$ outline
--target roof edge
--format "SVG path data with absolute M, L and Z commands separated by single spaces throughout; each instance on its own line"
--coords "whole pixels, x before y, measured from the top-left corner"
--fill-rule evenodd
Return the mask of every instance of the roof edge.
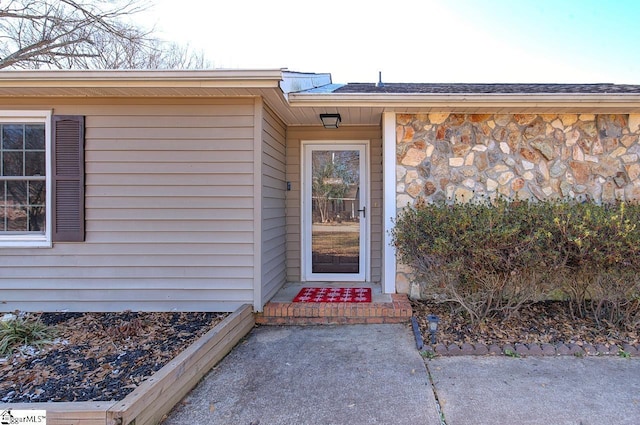
M 283 69 L 249 70 L 218 69 L 214 70 L 6 70 L 0 71 L 0 87 L 54 87 L 66 86 L 87 87 L 119 87 L 125 85 L 129 87 L 154 87 L 166 85 L 181 86 L 228 86 L 234 83 L 244 87 L 277 87 L 283 76 Z

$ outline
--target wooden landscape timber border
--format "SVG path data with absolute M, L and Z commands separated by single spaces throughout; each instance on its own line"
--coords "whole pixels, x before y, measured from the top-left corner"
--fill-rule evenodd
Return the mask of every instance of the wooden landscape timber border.
M 156 372 L 122 400 L 117 402 L 65 402 L 43 403 L 14 403 L 0 404 L 0 410 L 46 410 L 47 425 L 128 425 L 134 423 L 138 425 L 149 425 L 156 424 L 209 372 L 212 367 L 225 357 L 238 342 L 253 328 L 255 321 L 251 306 L 247 304 L 241 307 L 200 338 L 162 368 Z

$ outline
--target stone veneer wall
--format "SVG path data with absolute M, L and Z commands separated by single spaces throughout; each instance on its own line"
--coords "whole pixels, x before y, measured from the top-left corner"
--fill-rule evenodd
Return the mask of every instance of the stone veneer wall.
M 428 114 L 400 114 L 396 116 L 397 159 L 396 168 L 397 178 L 396 200 L 398 211 L 420 198 L 428 201 L 469 202 L 491 199 L 499 195 L 514 199 L 540 200 L 570 198 L 592 200 L 596 202 L 613 202 L 617 200 L 636 202 L 640 200 L 640 115 L 548 114 L 464 114 L 432 113 Z M 407 268 L 399 264 L 396 283 L 398 292 L 411 293 L 418 288 L 411 288 Z

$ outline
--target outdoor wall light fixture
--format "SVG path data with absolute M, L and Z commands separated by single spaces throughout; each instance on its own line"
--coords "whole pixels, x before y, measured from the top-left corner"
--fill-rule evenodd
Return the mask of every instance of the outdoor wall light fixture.
M 440 320 L 437 316 L 432 314 L 427 316 L 429 331 L 431 338 L 431 344 L 435 346 L 436 340 L 436 334 L 438 326 L 438 324 Z
M 340 114 L 336 113 L 329 113 L 325 114 L 321 114 L 319 115 L 323 125 L 325 129 L 336 129 L 338 128 L 340 123 L 341 123 L 341 118 Z

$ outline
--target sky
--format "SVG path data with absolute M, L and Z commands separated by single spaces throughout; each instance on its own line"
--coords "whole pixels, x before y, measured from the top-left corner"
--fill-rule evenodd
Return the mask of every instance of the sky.
M 184 43 L 197 50 L 202 50 L 214 68 L 235 69 L 281 69 L 303 72 L 332 73 L 333 83 L 376 82 L 380 70 L 384 82 L 483 83 L 612 83 L 640 84 L 640 0 L 279 0 L 147 0 L 150 4 L 148 10 L 135 18 L 144 26 L 153 25 L 158 38 Z

